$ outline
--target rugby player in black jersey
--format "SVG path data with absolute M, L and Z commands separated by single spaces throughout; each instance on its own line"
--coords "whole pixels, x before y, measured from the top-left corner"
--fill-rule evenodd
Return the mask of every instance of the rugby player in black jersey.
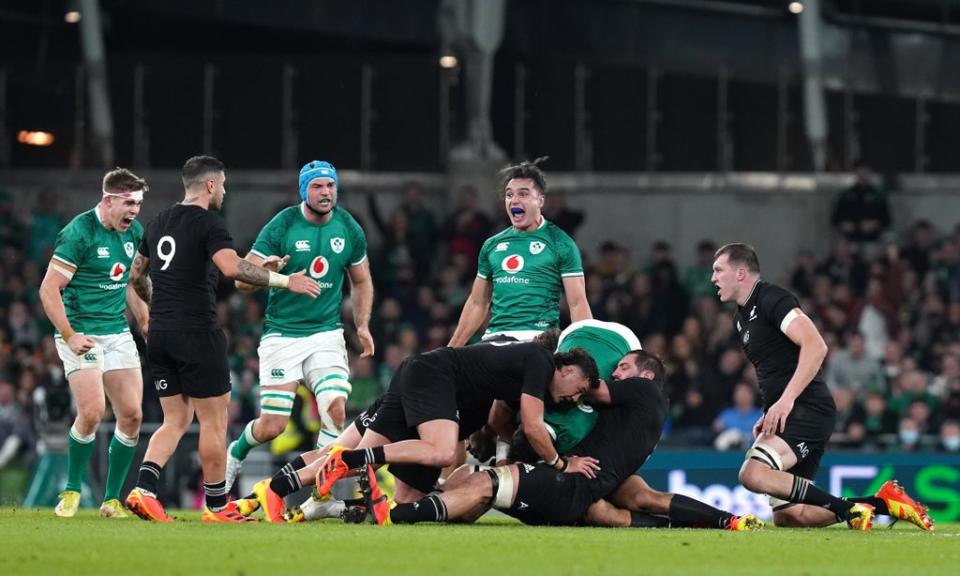
M 895 483 L 888 483 L 873 497 L 844 499 L 830 494 L 813 484 L 822 456 L 835 424 L 836 408 L 820 370 L 828 349 L 812 320 L 803 313 L 795 296 L 778 286 L 761 280 L 758 256 L 750 245 L 732 242 L 716 251 L 711 280 L 717 288 L 721 302 L 736 302 L 735 324 L 744 352 L 756 369 L 764 404 L 764 413 L 754 428 L 756 440 L 748 451 L 739 475 L 740 483 L 749 490 L 770 495 L 775 525 L 813 527 L 845 522 L 853 529 L 869 530 L 876 512 L 907 520 L 929 531 L 933 527 L 924 507 L 916 503 Z

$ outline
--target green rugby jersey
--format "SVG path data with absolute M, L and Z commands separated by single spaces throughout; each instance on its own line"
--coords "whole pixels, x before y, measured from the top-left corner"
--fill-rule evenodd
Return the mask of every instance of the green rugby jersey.
M 125 314 L 126 304 L 125 300 L 130 268 L 136 249 L 143 235 L 143 226 L 135 219 L 127 231 L 107 230 L 102 223 L 96 207 L 78 215 L 58 233 L 52 258 L 76 269 L 71 281 L 64 289 L 62 295 L 67 317 L 73 330 L 90 335 L 118 334 L 129 330 Z
M 557 226 L 544 219 L 540 227 L 530 232 L 521 232 L 511 227 L 487 239 L 483 245 L 479 255 L 477 276 L 492 283 L 492 305 L 487 334 L 509 331 L 543 331 L 557 327 L 559 320 L 559 300 L 563 290 L 562 277 L 584 276 L 579 250 L 573 240 Z
M 629 329 L 621 325 L 613 325 L 616 329 L 602 326 L 607 323 L 594 322 L 590 325 L 581 326 L 566 334 L 558 346 L 557 352 L 566 352 L 578 347 L 584 349 L 597 363 L 600 378 L 609 382 L 620 360 L 635 347 L 639 347 L 635 341 L 632 345 L 620 331 L 629 333 Z M 560 405 L 547 403 L 544 420 L 553 432 L 558 452 L 564 453 L 574 448 L 595 426 L 598 416 L 597 412 L 587 405 Z
M 328 223 L 318 225 L 308 222 L 302 212 L 300 204 L 283 209 L 262 229 L 250 252 L 263 258 L 289 255 L 290 259 L 282 272 L 289 274 L 304 270 L 321 285 L 321 295 L 315 299 L 282 289 L 269 289 L 264 335 L 272 334 L 296 337 L 306 336 L 342 327 L 340 312 L 344 279 L 349 267 L 361 263 L 367 256 L 367 244 L 363 230 L 352 216 L 344 209 L 335 207 Z

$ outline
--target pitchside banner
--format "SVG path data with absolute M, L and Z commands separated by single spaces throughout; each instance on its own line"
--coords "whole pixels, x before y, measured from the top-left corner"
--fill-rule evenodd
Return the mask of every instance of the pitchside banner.
M 960 522 L 960 455 L 936 453 L 904 453 L 900 454 L 828 452 L 822 461 L 816 484 L 835 494 L 846 496 L 873 495 L 886 480 L 895 479 L 915 498 L 929 507 L 930 515 L 937 521 Z M 639 471 L 644 479 L 655 489 L 689 496 L 736 514 L 751 513 L 763 519 L 768 519 L 772 516 L 767 497 L 751 493 L 738 484 L 737 475 L 743 460 L 743 453 L 706 451 L 681 451 L 657 450 Z

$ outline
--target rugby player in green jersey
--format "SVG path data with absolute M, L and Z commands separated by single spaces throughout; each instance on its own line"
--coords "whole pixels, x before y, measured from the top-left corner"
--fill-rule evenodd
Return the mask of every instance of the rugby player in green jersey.
M 478 272 L 469 297 L 464 305 L 456 330 L 449 343 L 451 347 L 465 345 L 489 317 L 489 323 L 483 339 L 499 336 L 508 336 L 527 342 L 539 333 L 559 326 L 559 302 L 561 293 L 566 297 L 572 322 L 593 318 L 585 292 L 584 274 L 579 250 L 572 238 L 555 225 L 544 218 L 541 212 L 547 188 L 544 174 L 534 161 L 508 167 L 502 173 L 504 180 L 504 206 L 512 226 L 488 239 L 482 246 L 478 261 Z
M 342 432 L 345 416 L 345 403 L 350 390 L 348 358 L 340 315 L 343 282 L 349 278 L 354 321 L 364 356 L 373 356 L 374 342 L 369 330 L 373 293 L 365 235 L 358 223 L 346 210 L 338 206 L 338 177 L 335 167 L 328 162 L 312 161 L 301 168 L 299 179 L 300 203 L 283 210 L 263 227 L 246 258 L 252 263 L 277 270 L 282 266 L 303 271 L 320 283 L 321 293 L 317 299 L 300 298 L 283 290 L 269 290 L 265 327 L 258 352 L 260 363 L 260 417 L 247 424 L 240 436 L 228 446 L 226 487 L 231 488 L 244 460 L 252 448 L 278 436 L 287 426 L 294 403 L 296 388 L 301 382 L 312 390 L 316 398 L 323 426 L 318 435 L 317 448 L 323 447 Z M 252 290 L 257 288 L 238 281 L 238 289 Z M 254 489 L 264 491 L 264 485 Z
M 129 170 L 118 168 L 104 175 L 101 201 L 94 207 L 78 215 L 59 232 L 51 260 L 39 291 L 42 307 L 56 329 L 55 344 L 77 407 L 77 416 L 68 434 L 67 448 L 68 474 L 66 486 L 55 509 L 56 516 L 73 517 L 79 506 L 83 479 L 94 447 L 95 435 L 105 411 L 105 395 L 109 400 L 117 420 L 108 451 L 108 469 L 103 502 L 99 513 L 104 517 L 127 517 L 119 497 L 138 443 L 143 389 L 140 359 L 124 312 L 129 308 L 145 336 L 148 328 L 148 308 L 128 283 L 131 264 L 143 233 L 142 225 L 135 220 L 141 209 L 146 182 Z

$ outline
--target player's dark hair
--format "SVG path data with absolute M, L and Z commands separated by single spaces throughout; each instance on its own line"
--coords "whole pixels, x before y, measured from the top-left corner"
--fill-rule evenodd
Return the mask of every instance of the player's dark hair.
M 639 372 L 647 371 L 651 371 L 654 375 L 653 381 L 657 383 L 662 390 L 665 377 L 665 369 L 663 364 L 657 356 L 650 352 L 640 349 L 629 351 L 628 356 L 633 356 L 633 362 L 637 367 Z
M 221 161 L 211 156 L 201 155 L 189 158 L 185 163 L 181 171 L 182 181 L 185 188 L 189 188 L 194 186 L 203 182 L 208 174 L 225 171 L 225 166 Z
M 552 329 L 543 332 L 534 337 L 533 342 L 541 345 L 553 353 L 556 350 L 559 343 L 560 330 L 556 329 Z
M 573 348 L 572 350 L 564 352 L 558 352 L 554 354 L 554 359 L 555 367 L 559 369 L 564 366 L 575 366 L 579 367 L 586 377 L 589 383 L 589 387 L 593 389 L 597 388 L 600 382 L 598 368 L 594 359 L 582 348 Z
M 760 272 L 759 260 L 755 250 L 752 246 L 744 243 L 728 243 L 717 250 L 715 254 L 715 259 L 727 254 L 729 263 L 745 266 L 750 272 L 756 273 Z
M 542 170 L 540 169 L 539 164 L 546 161 L 549 157 L 543 156 L 531 161 L 523 161 L 517 164 L 508 166 L 501 170 L 499 174 L 502 178 L 501 190 L 505 189 L 510 180 L 515 179 L 531 179 L 541 194 L 547 193 L 547 185 L 545 176 Z
M 118 167 L 108 172 L 107 172 L 103 179 L 103 192 L 118 193 L 131 192 L 141 190 L 145 192 L 149 190 L 145 180 L 141 178 L 128 169 Z

